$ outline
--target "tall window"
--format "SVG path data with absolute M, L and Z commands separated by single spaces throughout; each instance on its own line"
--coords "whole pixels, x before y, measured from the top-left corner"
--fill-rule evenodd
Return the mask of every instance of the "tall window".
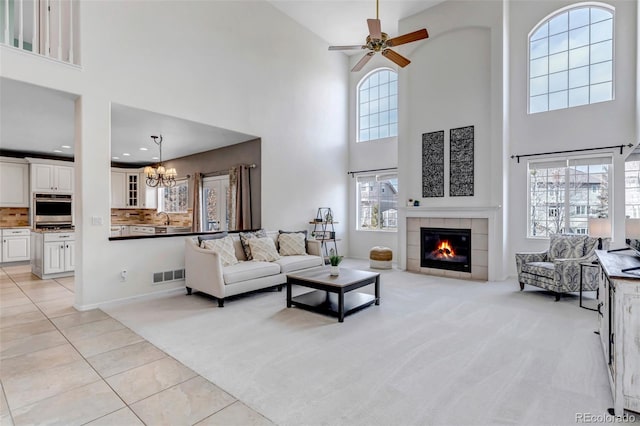
M 357 182 L 357 200 L 358 204 L 357 219 L 357 229 L 362 230 L 374 230 L 397 231 L 398 221 L 397 217 L 398 199 L 398 182 L 397 173 L 392 174 L 359 176 L 356 180 Z
M 163 211 L 169 213 L 186 213 L 188 206 L 188 181 L 187 179 L 176 181 L 176 186 L 169 188 L 163 187 L 158 189 L 158 196 L 159 200 L 158 207 L 158 211 Z
M 612 100 L 613 96 L 613 10 L 599 6 L 587 6 L 583 5 L 564 10 L 539 24 L 529 36 L 529 114 Z
M 632 159 L 628 159 L 625 163 L 625 216 L 628 218 L 640 218 L 640 156 L 634 155 Z
M 610 191 L 611 157 L 601 157 L 597 158 L 581 158 L 529 163 L 529 214 L 528 237 L 546 237 L 553 233 L 573 233 L 586 234 L 588 229 L 588 218 L 606 218 L 610 217 L 609 195 Z
M 379 69 L 364 77 L 358 85 L 358 130 L 357 141 L 361 142 L 397 136 L 398 117 L 397 108 L 397 74 L 391 69 Z

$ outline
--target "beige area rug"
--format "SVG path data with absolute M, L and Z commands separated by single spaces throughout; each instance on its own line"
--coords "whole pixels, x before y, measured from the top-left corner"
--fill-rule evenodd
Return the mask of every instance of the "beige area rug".
M 605 363 L 598 336 L 593 333 L 597 326 L 597 313 L 578 308 L 577 297 L 569 296 L 556 303 L 551 295 L 529 287 L 522 293 L 515 281 L 483 283 L 440 278 L 392 270 L 382 272 L 382 305 L 372 306 L 347 317 L 342 325 L 333 318 L 286 306 L 286 292 L 264 292 L 227 301 L 222 309 L 213 300 L 199 295 L 174 294 L 112 306 L 104 310 L 154 344 L 279 425 L 386 425 L 575 424 L 577 413 L 604 414 L 612 404 Z M 342 265 L 368 270 L 367 262 L 346 260 Z M 309 291 L 297 287 L 293 294 Z

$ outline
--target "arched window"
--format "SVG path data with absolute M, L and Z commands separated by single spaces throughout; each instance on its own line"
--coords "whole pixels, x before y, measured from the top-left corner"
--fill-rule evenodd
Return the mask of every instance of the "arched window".
M 591 3 L 563 9 L 546 18 L 532 30 L 529 36 L 529 114 L 613 100 L 613 9 L 605 5 Z
M 357 109 L 358 127 L 357 141 L 361 142 L 397 136 L 398 117 L 397 110 L 397 73 L 390 69 L 382 68 L 373 71 L 364 77 L 358 85 L 358 98 Z

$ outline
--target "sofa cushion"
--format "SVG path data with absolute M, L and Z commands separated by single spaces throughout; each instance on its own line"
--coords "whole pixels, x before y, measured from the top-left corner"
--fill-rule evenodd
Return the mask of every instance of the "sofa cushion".
M 253 259 L 250 248 L 249 243 L 250 238 L 263 238 L 267 237 L 266 231 L 263 229 L 258 230 L 250 232 L 240 232 L 239 235 L 240 241 L 247 260 L 251 260 Z
M 281 256 L 304 255 L 306 254 L 305 234 L 301 233 L 281 233 L 278 237 L 279 253 Z
M 232 238 L 228 236 L 219 239 L 207 240 L 203 242 L 205 248 L 213 251 L 219 254 L 223 266 L 227 266 L 232 265 L 239 263 L 235 255 L 235 250 L 233 244 Z
M 550 245 L 548 259 L 550 262 L 556 259 L 575 258 L 583 257 L 585 244 L 588 237 L 585 235 L 574 235 L 552 234 L 550 237 Z
M 202 235 L 200 235 L 196 238 L 198 238 L 198 242 L 201 247 L 203 246 L 202 242 L 206 240 L 219 239 L 226 237 L 228 235 L 227 231 L 222 231 L 224 232 L 218 232 L 210 234 Z
M 226 285 L 258 278 L 280 274 L 280 265 L 270 262 L 248 261 L 246 262 L 240 262 L 234 265 L 228 266 L 223 269 L 223 278 Z
M 253 260 L 271 262 L 280 259 L 280 257 L 276 249 L 274 240 L 270 237 L 263 238 L 250 238 L 248 241 L 250 247 L 251 255 Z
M 321 266 L 323 265 L 322 257 L 318 256 L 308 255 L 295 255 L 291 256 L 284 256 L 279 259 L 273 263 L 279 264 L 281 269 L 281 273 L 289 273 L 303 269 Z
M 533 274 L 538 276 L 542 276 L 547 278 L 554 279 L 554 266 L 553 262 L 532 262 L 526 263 L 522 266 L 522 273 L 528 273 Z

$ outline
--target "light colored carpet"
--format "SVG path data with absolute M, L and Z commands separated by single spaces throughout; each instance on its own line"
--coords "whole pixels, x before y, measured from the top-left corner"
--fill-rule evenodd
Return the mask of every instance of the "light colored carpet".
M 286 306 L 286 292 L 265 292 L 227 301 L 221 310 L 213 300 L 199 295 L 175 294 L 111 306 L 103 310 L 163 350 L 276 423 L 283 425 L 366 425 L 575 424 L 577 413 L 604 414 L 612 404 L 604 359 L 597 334 L 597 313 L 579 308 L 577 297 L 567 297 L 556 303 L 551 295 L 528 286 L 522 293 L 515 281 L 483 283 L 446 279 L 392 270 L 382 272 L 382 303 L 347 317 L 341 324 L 334 318 Z M 346 260 L 343 267 L 369 268 L 366 262 Z M 309 291 L 298 287 L 293 294 Z

